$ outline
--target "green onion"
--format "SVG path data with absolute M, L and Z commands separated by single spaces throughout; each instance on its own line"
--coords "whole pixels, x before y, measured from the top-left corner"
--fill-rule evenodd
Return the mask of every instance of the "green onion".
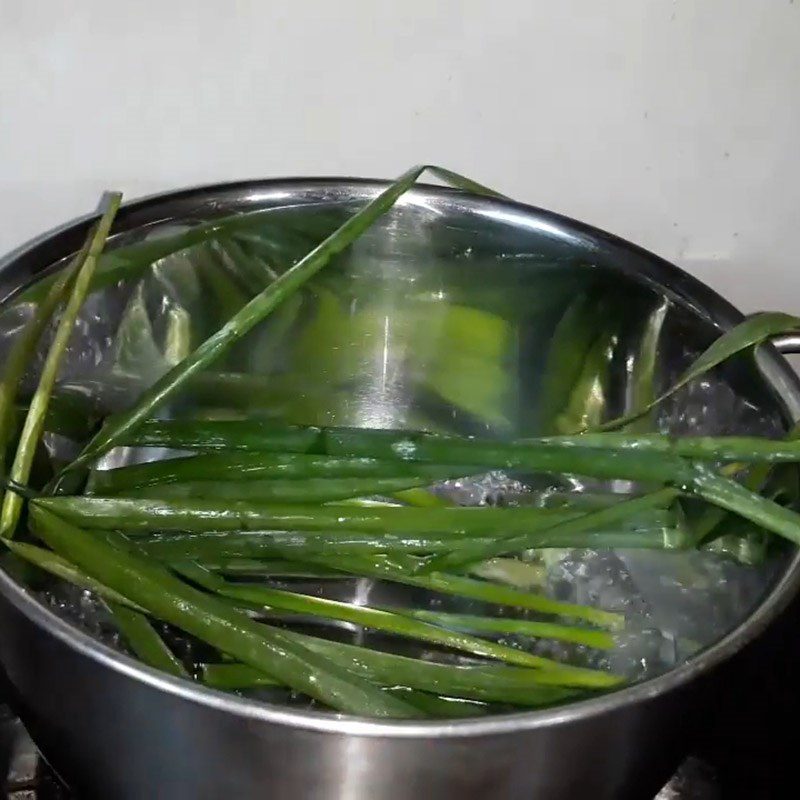
M 696 469 L 696 476 L 686 490 L 698 495 L 707 501 L 722 508 L 735 513 L 775 533 L 796 544 L 800 544 L 800 514 L 752 491 L 738 483 L 698 465 Z
M 501 665 L 473 666 L 457 666 L 407 657 L 287 631 L 289 636 L 310 650 L 333 659 L 355 674 L 379 684 L 405 686 L 438 694 L 469 698 L 491 702 L 501 702 L 535 706 L 560 700 L 574 692 L 559 683 L 565 678 L 558 670 L 543 670 Z
M 70 583 L 81 588 L 90 590 L 107 601 L 118 604 L 125 604 L 138 609 L 136 605 L 120 594 L 108 588 L 98 581 L 85 574 L 68 560 L 50 551 L 32 544 L 11 540 L 5 540 L 5 546 L 21 558 L 41 569 Z
M 292 687 L 337 709 L 351 713 L 378 716 L 414 716 L 414 709 L 402 702 L 386 696 L 380 689 L 346 671 L 325 657 L 321 657 L 293 641 L 278 629 L 256 623 L 219 600 L 189 586 L 159 565 L 123 547 L 114 547 L 40 507 L 35 520 L 36 532 L 54 550 L 100 582 L 123 595 L 157 618 L 173 625 Z
M 123 441 L 126 445 L 214 451 L 240 451 L 196 456 L 210 459 L 252 456 L 297 453 L 327 455 L 333 458 L 361 458 L 401 464 L 470 464 L 469 472 L 474 474 L 481 468 L 525 469 L 558 472 L 586 473 L 603 479 L 616 477 L 647 480 L 674 480 L 686 478 L 689 471 L 683 459 L 777 463 L 800 462 L 800 440 L 788 439 L 775 440 L 744 436 L 717 436 L 675 437 L 655 433 L 636 434 L 607 432 L 533 438 L 508 441 L 468 438 L 412 431 L 291 426 L 273 422 L 249 420 L 184 420 L 169 421 L 151 420 Z
M 418 487 L 397 491 L 392 493 L 393 498 L 407 505 L 419 508 L 444 507 L 449 507 L 455 504 L 446 498 L 439 495 L 429 489 Z M 451 475 L 451 478 L 458 477 L 464 477 L 479 470 L 472 470 L 462 471 L 459 476 Z
M 212 454 L 167 459 L 105 470 L 97 470 L 92 473 L 92 491 L 96 494 L 112 495 L 132 489 L 189 481 L 215 481 L 235 478 L 243 482 L 268 478 L 282 480 L 306 480 L 313 478 L 397 477 L 410 474 L 414 468 L 408 465 L 365 458 L 331 458 L 327 456 L 312 456 L 295 453 L 212 453 Z
M 567 671 L 578 669 L 575 680 L 585 679 L 586 683 L 580 685 L 600 687 L 618 682 L 616 678 L 595 670 L 584 670 L 563 665 L 551 659 L 540 657 L 521 650 L 465 634 L 461 634 L 399 613 L 290 592 L 259 585 L 238 583 L 232 584 L 220 580 L 217 592 L 235 600 L 279 610 L 346 621 L 374 629 L 420 640 L 427 641 L 475 655 L 524 666 L 561 669 Z
M 556 522 L 544 532 L 549 533 L 554 542 L 561 540 L 566 544 L 571 536 L 588 531 L 610 527 L 645 510 L 668 504 L 676 498 L 680 492 L 676 489 L 667 488 L 569 519 Z M 476 544 L 473 548 L 459 550 L 453 553 L 434 557 L 424 566 L 423 571 L 444 571 L 480 561 L 496 556 L 521 551 L 538 546 L 536 532 L 512 537 L 501 537 L 488 544 Z M 664 548 L 685 546 L 689 540 L 689 534 L 676 537 L 674 542 L 664 541 Z M 625 539 L 620 540 L 618 536 L 614 541 L 619 546 L 625 547 Z M 635 541 L 637 534 L 633 533 L 626 538 L 631 541 Z
M 95 529 L 121 529 L 132 532 L 167 531 L 184 531 L 196 533 L 211 531 L 318 531 L 333 535 L 335 531 L 392 534 L 445 534 L 469 536 L 495 536 L 499 529 L 511 535 L 530 536 L 535 541 L 534 532 L 549 529 L 554 523 L 580 518 L 581 514 L 560 509 L 526 508 L 436 507 L 431 508 L 288 505 L 283 506 L 251 501 L 234 500 L 170 499 L 70 496 L 38 497 L 34 506 L 48 509 L 73 522 Z M 588 518 L 593 520 L 616 519 L 628 516 L 637 521 L 631 524 L 647 527 L 653 519 L 648 513 L 633 518 L 634 511 L 645 511 L 674 494 L 670 489 L 661 494 L 620 509 L 621 503 L 604 510 L 606 514 Z M 553 539 L 548 539 L 528 546 L 553 546 Z
M 711 462 L 734 461 L 764 463 L 794 463 L 800 461 L 800 441 L 787 439 L 775 440 L 757 437 L 739 436 L 690 436 L 677 438 L 668 435 L 647 433 L 635 435 L 624 433 L 607 432 L 603 433 L 588 433 L 573 437 L 552 437 L 541 441 L 551 445 L 570 447 L 578 446 L 608 452 L 626 452 L 633 451 L 644 454 L 660 454 Z
M 461 534 L 432 534 L 416 533 L 404 534 L 337 531 L 329 532 L 252 531 L 207 531 L 199 533 L 154 533 L 138 539 L 140 545 L 148 554 L 161 560 L 187 559 L 216 560 L 223 558 L 270 558 L 288 556 L 301 561 L 305 555 L 342 554 L 366 555 L 387 552 L 424 554 L 439 553 L 466 554 L 464 560 L 472 564 L 474 550 L 491 550 L 496 541 L 491 537 L 468 537 Z M 555 528 L 526 538 L 532 548 L 563 548 L 678 549 L 686 539 L 686 531 L 680 527 L 655 527 L 651 529 L 624 531 L 591 531 L 560 534 Z
M 118 496 L 133 498 L 150 498 L 171 500 L 201 498 L 220 500 L 249 500 L 261 503 L 281 503 L 290 504 L 323 503 L 355 497 L 390 494 L 431 482 L 429 477 L 422 475 L 414 477 L 356 478 L 328 478 L 300 480 L 193 481 L 124 490 Z
M 86 259 L 94 233 L 93 229 L 80 251 L 67 269 L 62 272 L 43 297 L 32 318 L 14 341 L 6 358 L 2 382 L 0 384 L 0 473 L 5 473 L 5 460 L 6 450 L 15 430 L 15 402 L 23 376 L 30 363 L 34 358 L 37 345 L 57 308 L 65 298 L 77 271 Z
M 728 514 L 721 506 L 708 506 L 692 524 L 694 541 L 696 545 L 700 545 L 712 538 L 712 532 L 720 527 Z M 754 492 L 760 492 L 769 477 L 771 466 L 767 463 L 760 463 L 751 469 L 744 479 L 743 483 L 745 487 Z M 726 477 L 735 475 L 745 465 L 734 463 L 726 466 L 720 473 Z M 800 439 L 800 423 L 796 423 L 789 431 L 786 436 L 786 440 L 792 442 Z
M 560 437 L 512 441 L 475 439 L 418 432 L 347 428 L 324 428 L 278 425 L 273 422 L 251 421 L 148 421 L 136 430 L 122 437 L 121 443 L 133 446 L 153 446 L 183 449 L 316 453 L 342 457 L 363 457 L 407 463 L 469 464 L 491 468 L 573 473 L 602 478 L 621 478 L 661 483 L 686 479 L 691 471 L 683 458 L 669 452 L 639 452 L 632 441 L 611 436 L 605 445 L 597 438 L 587 439 L 587 446 L 582 446 L 582 437 Z
M 476 688 L 466 687 L 467 680 L 474 677 L 480 685 L 479 667 L 453 667 L 452 670 L 462 670 L 457 675 L 455 696 L 474 695 L 484 702 L 510 703 L 523 706 L 544 706 L 575 696 L 579 693 L 573 689 L 537 684 L 521 687 L 497 688 L 493 686 Z M 264 686 L 275 686 L 275 679 L 244 664 L 203 664 L 200 671 L 203 683 L 218 689 L 253 689 Z M 389 662 L 393 666 L 405 667 L 409 670 L 415 667 L 412 659 L 380 652 L 380 655 L 408 662 L 411 666 Z M 383 668 L 374 669 L 369 665 L 364 672 L 374 676 L 388 677 Z M 438 681 L 433 676 L 429 682 L 447 684 L 447 680 Z M 402 682 L 398 679 L 406 673 L 402 672 L 395 676 L 395 682 Z M 411 679 L 421 683 L 428 683 L 425 678 Z M 433 667 L 448 668 L 441 664 L 432 664 Z M 431 662 L 417 661 L 418 665 L 426 665 Z M 335 651 L 338 657 L 341 652 Z
M 138 658 L 148 665 L 178 677 L 189 677 L 182 663 L 169 649 L 144 615 L 122 604 L 109 603 L 109 606 L 115 621 L 124 637 Z
M 608 650 L 614 646 L 614 637 L 606 631 L 562 625 L 539 621 L 504 617 L 492 617 L 414 609 L 391 609 L 403 614 L 442 627 L 474 632 L 506 634 L 510 634 L 569 642 L 579 644 L 598 649 Z
M 423 479 L 429 483 L 470 474 L 476 468 L 452 466 L 409 464 L 365 458 L 342 458 L 294 453 L 211 453 L 213 454 L 173 458 L 106 470 L 97 470 L 92 473 L 92 490 L 94 494 L 112 495 L 134 489 L 195 481 L 222 481 L 234 479 L 243 482 L 269 479 L 282 481 L 327 478 L 404 478 Z
M 302 560 L 305 555 L 369 554 L 390 551 L 429 553 L 458 546 L 459 537 L 444 539 L 422 534 L 405 535 L 336 532 L 332 534 L 277 531 L 212 531 L 200 533 L 156 533 L 136 539 L 139 546 L 149 555 L 160 560 L 168 561 L 189 559 L 204 561 L 247 557 L 263 559 L 291 555 L 293 559 Z
M 279 578 L 292 577 L 317 579 L 322 578 L 340 578 L 345 577 L 339 572 L 314 565 L 306 565 L 294 560 L 290 561 L 278 558 L 274 559 L 253 559 L 233 557 L 198 558 L 200 564 L 205 568 L 219 573 L 223 575 L 255 577 L 275 577 Z M 176 558 L 183 559 L 195 557 L 179 554 Z M 147 553 L 147 543 L 141 543 L 140 547 Z
M 469 575 L 520 589 L 528 590 L 542 587 L 546 584 L 548 571 L 543 559 L 528 560 L 523 558 L 494 558 L 472 565 L 467 571 Z
M 304 554 L 302 560 L 307 564 L 319 564 L 345 573 L 378 578 L 418 587 L 432 591 L 480 600 L 492 604 L 513 606 L 547 614 L 582 620 L 601 627 L 618 630 L 624 627 L 624 615 L 590 607 L 556 601 L 538 594 L 531 593 L 481 580 L 477 580 L 457 575 L 441 573 L 417 574 L 424 561 L 401 554 L 366 556 L 344 555 L 335 557 L 327 556 L 318 558 L 310 554 Z
M 426 716 L 436 718 L 466 718 L 485 715 L 487 711 L 485 704 L 461 698 L 444 697 L 401 687 L 394 687 L 384 690 L 393 696 L 400 699 L 416 708 Z
M 78 268 L 66 307 L 60 320 L 41 373 L 38 386 L 30 404 L 9 476 L 16 483 L 25 484 L 28 480 L 35 453 L 43 428 L 51 393 L 79 312 L 83 304 L 96 263 L 101 253 L 121 200 L 121 193 L 111 193 L 108 197 L 107 206 L 93 234 L 84 259 Z M 13 537 L 22 506 L 22 498 L 14 492 L 6 492 L 0 514 L 0 537 L 5 538 Z

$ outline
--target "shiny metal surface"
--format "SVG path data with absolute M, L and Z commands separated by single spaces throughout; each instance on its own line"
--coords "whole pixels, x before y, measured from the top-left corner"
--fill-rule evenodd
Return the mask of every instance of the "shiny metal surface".
M 0 706 L 0 768 L 7 762 L 8 766 L 0 772 L 0 799 L 5 800 L 76 800 L 76 796 L 53 771 L 51 767 L 43 758 L 18 717 L 6 707 Z M 653 800 L 720 800 L 722 788 L 717 770 L 709 762 L 690 755 Z M 160 796 L 161 787 L 156 787 L 153 796 Z
M 452 722 L 386 722 L 352 719 L 263 704 L 212 691 L 157 673 L 100 644 L 55 616 L 0 571 L 0 659 L 13 686 L 15 703 L 31 733 L 62 774 L 87 797 L 151 798 L 155 787 L 168 787 L 171 800 L 272 797 L 401 799 L 418 797 L 577 798 L 646 798 L 654 796 L 685 753 L 695 714 L 703 714 L 700 679 L 754 638 L 784 606 L 800 585 L 800 566 L 797 556 L 749 620 L 707 651 L 666 675 L 600 698 L 550 710 Z M 623 279 L 666 292 L 693 322 L 693 333 L 729 327 L 742 316 L 708 288 L 659 258 L 612 236 L 554 214 L 513 203 L 472 198 L 429 186 L 411 192 L 358 249 L 351 268 L 376 270 L 390 283 L 403 276 L 402 265 L 418 262 L 420 249 L 450 257 L 470 241 L 476 244 L 468 268 L 486 271 L 485 288 L 502 279 L 520 281 L 518 294 L 526 302 L 524 275 L 537 268 L 539 253 L 547 251 L 550 265 L 588 261 Z M 127 232 L 167 220 L 201 219 L 238 209 L 275 207 L 302 214 L 302 207 L 329 206 L 340 209 L 375 195 L 381 184 L 354 180 L 291 180 L 242 183 L 181 191 L 131 204 L 120 213 L 120 229 Z M 35 241 L 0 263 L 0 294 L 6 296 L 32 276 L 77 248 L 90 221 L 81 219 Z M 753 393 L 778 397 L 788 416 L 799 416 L 800 392 L 796 376 L 774 350 L 765 350 L 760 365 L 769 382 L 751 386 Z M 376 406 L 383 420 L 403 420 L 406 380 L 400 374 L 387 402 Z M 513 273 L 502 257 L 532 253 Z M 521 394 L 534 392 L 528 382 Z
M 782 354 L 800 354 L 800 334 L 789 334 L 784 336 L 776 337 L 772 342 L 773 346 Z

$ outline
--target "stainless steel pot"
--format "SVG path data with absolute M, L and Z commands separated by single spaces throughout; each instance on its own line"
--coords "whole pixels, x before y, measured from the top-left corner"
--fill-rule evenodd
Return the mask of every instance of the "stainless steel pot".
M 610 798 L 652 798 L 685 753 L 695 715 L 703 710 L 703 677 L 751 641 L 778 615 L 800 585 L 800 561 L 796 555 L 747 622 L 686 664 L 662 676 L 603 697 L 550 710 L 454 722 L 385 722 L 346 718 L 253 702 L 168 677 L 100 644 L 52 613 L 6 574 L 0 571 L 0 659 L 9 679 L 16 708 L 53 765 L 85 797 L 187 800 L 231 798 L 418 798 Z M 665 261 L 613 236 L 555 214 L 519 204 L 468 196 L 424 185 L 412 191 L 358 247 L 355 262 L 389 282 L 400 276 L 407 287 L 413 286 L 421 263 L 435 257 L 482 271 L 486 288 L 509 277 L 523 306 L 536 300 L 526 294 L 525 277 L 547 265 L 548 269 L 602 268 L 613 281 L 637 283 L 668 294 L 687 321 L 689 334 L 700 340 L 739 321 L 742 315 L 710 289 Z M 120 231 L 135 232 L 163 222 L 203 219 L 241 209 L 274 207 L 301 218 L 308 208 L 340 210 L 373 196 L 382 184 L 372 181 L 299 179 L 237 183 L 179 191 L 127 205 L 119 216 Z M 0 278 L 7 293 L 78 248 L 91 220 L 80 219 L 39 238 L 0 262 Z M 780 405 L 785 416 L 796 417 L 800 409 L 800 386 L 792 370 L 772 349 L 761 358 L 762 377 L 746 379 L 750 390 Z M 381 397 L 379 421 L 402 421 L 406 385 L 401 375 Z M 531 395 L 529 375 L 521 394 Z

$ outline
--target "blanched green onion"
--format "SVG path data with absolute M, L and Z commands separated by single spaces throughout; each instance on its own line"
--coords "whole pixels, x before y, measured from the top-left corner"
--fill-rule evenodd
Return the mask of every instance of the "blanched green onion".
M 112 193 L 108 195 L 106 208 L 94 231 L 83 262 L 76 266 L 77 272 L 71 286 L 71 292 L 43 366 L 36 391 L 30 403 L 9 475 L 11 481 L 23 485 L 27 483 L 38 443 L 43 429 L 48 406 L 58 372 L 78 315 L 86 296 L 93 273 L 121 201 L 121 193 Z M 0 537 L 5 538 L 13 537 L 22 507 L 22 499 L 17 493 L 7 492 L 4 498 L 0 515 Z

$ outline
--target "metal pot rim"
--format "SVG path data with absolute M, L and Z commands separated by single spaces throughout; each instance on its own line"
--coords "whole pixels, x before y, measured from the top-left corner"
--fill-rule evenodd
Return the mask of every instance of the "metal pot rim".
M 56 615 L 0 569 L 0 591 L 26 618 L 101 665 L 155 688 L 228 714 L 323 733 L 395 738 L 472 737 L 503 734 L 567 724 L 675 691 L 736 653 L 760 633 L 782 611 L 800 587 L 800 552 L 796 552 L 782 575 L 753 613 L 732 631 L 697 656 L 667 673 L 606 695 L 557 707 L 468 720 L 424 721 L 382 721 L 291 709 L 243 698 L 166 675 L 98 641 Z M 524 224 L 579 238 L 583 244 L 601 243 L 646 261 L 675 294 L 688 297 L 719 324 L 731 325 L 742 319 L 741 313 L 710 288 L 672 264 L 634 244 L 574 219 L 518 202 L 468 195 L 428 184 L 418 184 L 405 197 L 406 202 L 426 200 L 519 225 Z M 218 195 L 235 197 L 244 205 L 285 198 L 301 189 L 325 194 L 328 200 L 349 200 L 372 196 L 387 185 L 385 181 L 356 178 L 297 178 L 212 184 L 151 195 L 123 206 L 118 221 L 124 229 L 138 226 L 143 217 L 156 221 L 149 212 L 165 203 L 178 200 L 203 199 L 205 209 L 213 212 Z M 0 260 L 0 274 L 50 240 L 69 234 L 78 242 L 96 216 L 85 215 L 31 240 Z M 774 350 L 765 354 L 772 367 L 781 373 L 785 393 L 800 395 L 800 380 Z

